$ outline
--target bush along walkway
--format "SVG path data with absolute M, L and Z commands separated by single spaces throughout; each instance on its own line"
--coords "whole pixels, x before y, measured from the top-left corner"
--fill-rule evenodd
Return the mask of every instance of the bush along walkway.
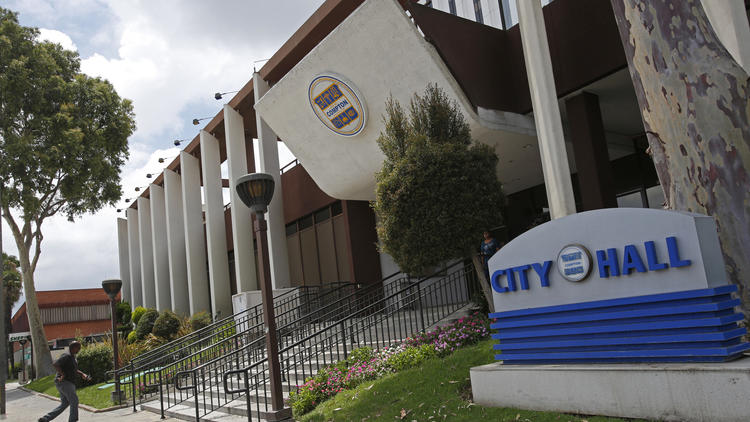
M 429 332 L 407 339 L 400 344 L 381 350 L 376 350 L 366 347 L 353 350 L 347 359 L 336 364 L 323 369 L 316 376 L 308 378 L 304 384 L 298 386 L 298 391 L 290 393 L 289 404 L 293 410 L 295 418 L 309 412 L 322 402 L 343 391 L 354 388 L 366 381 L 370 381 L 417 366 L 432 358 L 445 357 L 461 347 L 474 344 L 490 335 L 489 319 L 478 312 Z

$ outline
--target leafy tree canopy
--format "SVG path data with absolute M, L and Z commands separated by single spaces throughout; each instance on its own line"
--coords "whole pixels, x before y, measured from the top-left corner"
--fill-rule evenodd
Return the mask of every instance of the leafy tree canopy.
M 6 299 L 6 310 L 9 314 L 13 305 L 20 299 L 21 293 L 21 276 L 18 269 L 20 265 L 19 261 L 15 256 L 2 253 L 2 261 L 3 281 L 5 289 Z
M 33 276 L 41 252 L 42 224 L 48 218 L 60 213 L 72 219 L 83 214 L 96 211 L 108 204 L 113 205 L 121 197 L 120 170 L 128 156 L 128 138 L 135 130 L 133 110 L 129 100 L 121 99 L 109 82 L 80 73 L 80 60 L 77 53 L 63 49 L 60 45 L 38 40 L 38 30 L 19 25 L 17 14 L 0 7 L 0 186 L 2 214 L 10 229 L 18 249 L 24 290 L 38 376 L 44 376 L 53 372 L 35 292 Z M 12 215 L 11 208 L 19 212 Z
M 384 251 L 392 256 L 401 269 L 410 274 L 423 274 L 436 266 L 449 260 L 468 257 L 478 248 L 482 232 L 500 223 L 504 197 L 496 173 L 498 157 L 489 146 L 472 141 L 469 127 L 458 107 L 438 86 L 430 84 L 422 96 L 415 94 L 411 102 L 408 115 L 397 101 L 390 99 L 386 105 L 385 130 L 378 139 L 378 144 L 386 157 L 381 170 L 376 176 L 376 200 L 373 207 L 378 218 L 377 231 Z
M 80 59 L 76 52 L 64 50 L 59 44 L 37 41 L 38 31 L 34 28 L 19 26 L 15 12 L 0 8 L 0 177 L 4 186 L 3 205 L 23 210 L 24 218 L 38 220 L 62 212 L 70 218 L 99 209 L 106 204 L 112 204 L 120 198 L 119 171 L 128 156 L 127 140 L 135 128 L 131 102 L 120 98 L 110 83 L 105 80 L 90 77 L 79 72 Z

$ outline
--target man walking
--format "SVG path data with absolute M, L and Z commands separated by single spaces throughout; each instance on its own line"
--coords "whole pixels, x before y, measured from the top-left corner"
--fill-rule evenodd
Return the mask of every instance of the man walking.
M 78 370 L 78 365 L 75 356 L 81 349 L 81 343 L 77 341 L 73 341 L 69 346 L 69 352 L 62 355 L 52 364 L 56 370 L 55 385 L 60 395 L 61 402 L 59 406 L 44 416 L 38 419 L 38 422 L 48 422 L 52 420 L 62 413 L 70 405 L 69 419 L 67 421 L 72 422 L 78 421 L 78 398 L 76 393 L 75 380 L 76 375 L 80 374 L 85 381 L 91 378 L 89 376 Z

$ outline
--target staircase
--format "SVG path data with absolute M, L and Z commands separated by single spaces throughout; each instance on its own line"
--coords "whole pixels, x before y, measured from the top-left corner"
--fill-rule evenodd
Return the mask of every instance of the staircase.
M 324 294 L 313 294 L 305 304 L 299 302 L 277 315 L 279 349 L 284 397 L 322 368 L 347 358 L 349 352 L 359 347 L 385 348 L 454 317 L 469 305 L 471 294 L 477 287 L 473 267 L 458 263 L 423 279 L 413 280 L 396 274 L 375 285 L 365 287 L 339 286 Z M 223 336 L 211 331 L 214 342 L 204 341 L 205 346 L 191 356 L 151 370 L 146 376 L 158 390 L 141 402 L 141 409 L 184 420 L 197 421 L 263 421 L 270 406 L 270 388 L 264 337 L 262 333 L 262 318 L 251 321 L 242 316 L 239 323 L 232 324 L 236 332 Z M 274 302 L 276 308 L 290 297 L 277 297 Z M 283 312 L 295 314 L 296 318 L 290 317 Z

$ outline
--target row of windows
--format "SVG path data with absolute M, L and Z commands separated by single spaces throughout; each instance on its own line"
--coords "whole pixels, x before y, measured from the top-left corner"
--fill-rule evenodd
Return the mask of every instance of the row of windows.
M 476 22 L 490 25 L 504 29 L 508 29 L 518 23 L 516 0 L 427 0 L 422 4 L 445 11 L 454 15 L 470 19 L 473 11 L 473 17 Z M 544 7 L 554 0 L 539 0 Z M 483 3 L 488 7 L 493 10 L 487 10 L 483 9 Z
M 286 228 L 290 275 L 293 286 L 325 284 L 338 281 L 350 281 L 351 277 L 349 261 L 349 251 L 346 233 L 346 226 L 343 216 L 342 203 L 338 201 L 328 206 L 318 210 L 287 225 Z
M 40 309 L 41 316 L 43 324 L 51 324 L 84 321 L 93 321 L 110 319 L 109 304 L 101 304 L 103 305 L 48 308 L 44 308 Z
M 311 227 L 315 224 L 322 222 L 333 216 L 336 216 L 342 213 L 342 206 L 341 201 L 337 201 L 329 206 L 307 215 L 293 222 L 286 225 L 286 235 L 288 236 L 305 229 Z

